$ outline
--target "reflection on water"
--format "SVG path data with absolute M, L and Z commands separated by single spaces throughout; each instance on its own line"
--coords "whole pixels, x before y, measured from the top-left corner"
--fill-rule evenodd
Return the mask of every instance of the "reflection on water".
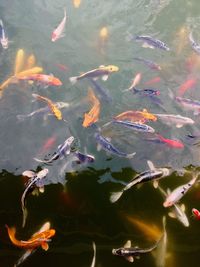
M 200 100 L 198 75 L 200 67 L 199 56 L 193 48 L 188 36 L 191 30 L 197 46 L 200 41 L 198 32 L 200 7 L 197 1 L 163 1 L 144 0 L 132 1 L 124 0 L 117 4 L 114 0 L 106 1 L 81 1 L 45 0 L 24 1 L 8 0 L 0 2 L 0 16 L 9 40 L 8 49 L 0 48 L 0 84 L 7 81 L 0 103 L 1 130 L 0 135 L 0 201 L 1 205 L 0 214 L 0 250 L 1 266 L 12 266 L 25 252 L 16 248 L 9 241 L 5 225 L 17 227 L 17 239 L 26 240 L 41 227 L 44 222 L 49 221 L 56 232 L 47 252 L 39 249 L 24 262 L 24 266 L 63 266 L 67 264 L 71 266 L 90 266 L 93 255 L 92 241 L 96 243 L 96 266 L 129 266 L 129 262 L 112 254 L 112 249 L 122 246 L 127 240 L 131 240 L 133 245 L 143 248 L 152 246 L 154 241 L 148 235 L 163 233 L 163 217 L 166 217 L 167 244 L 164 235 L 155 253 L 146 254 L 132 264 L 139 266 L 197 266 L 200 247 L 198 237 L 200 233 L 198 221 L 191 217 L 191 208 L 197 208 L 200 196 L 197 182 L 178 204 L 178 208 L 185 206 L 185 213 L 188 218 L 190 226 L 186 227 L 176 219 L 171 219 L 168 215 L 169 210 L 163 207 L 163 194 L 149 182 L 125 191 L 119 201 L 113 204 L 109 201 L 111 192 L 118 192 L 137 174 L 150 170 L 146 160 L 150 160 L 159 168 L 170 168 L 171 175 L 159 181 L 162 189 L 166 192 L 191 181 L 192 174 L 199 171 L 199 116 L 173 99 L 179 92 L 182 97 L 194 100 Z M 114 117 L 127 110 L 144 110 L 153 114 L 178 114 L 192 119 L 195 123 L 179 127 L 175 124 L 167 124 L 160 120 L 147 122 L 159 135 L 137 132 L 119 125 L 110 123 Z M 27 180 L 21 175 L 26 169 L 37 173 L 47 167 L 49 172 L 44 183 L 44 193 L 27 195 L 25 204 L 28 212 L 26 224 L 22 229 L 21 197 Z M 119 67 L 119 71 L 110 75 L 107 81 L 83 79 L 72 85 L 68 79 L 97 68 L 102 65 L 114 65 Z M 49 81 L 35 82 L 34 78 L 17 82 L 13 74 L 24 70 L 35 66 L 43 68 L 42 72 L 52 79 L 57 78 L 62 82 L 62 86 L 49 85 Z M 88 87 L 91 87 L 100 104 L 99 119 L 95 117 L 97 127 L 82 127 L 84 114 L 90 114 L 93 107 L 88 98 Z M 95 134 L 98 130 L 115 148 L 127 154 L 137 152 L 132 159 L 118 157 L 103 150 L 98 151 Z M 133 37 L 140 35 L 149 35 L 164 42 L 170 47 L 170 51 L 144 48 L 141 42 L 129 41 L 130 33 Z M 74 136 L 76 141 L 71 148 L 70 155 L 62 155 L 46 165 L 33 159 L 49 160 L 69 136 Z M 122 92 L 129 87 L 137 73 L 141 73 L 141 80 L 137 86 L 139 90 L 148 89 L 161 93 L 155 99 L 148 95 L 150 91 L 135 94 L 130 91 Z M 62 20 L 64 7 L 67 11 L 65 35 L 55 42 L 51 42 L 52 33 Z M 133 59 L 138 57 L 158 64 L 162 70 L 155 70 Z M 76 150 L 85 155 L 96 157 L 94 162 L 83 162 L 75 156 Z M 44 96 L 52 102 L 35 101 L 32 94 Z M 23 48 L 24 54 L 18 61 L 17 71 L 15 61 L 16 53 Z M 57 120 L 55 114 L 60 109 L 64 120 Z M 20 62 L 23 56 L 27 61 L 22 69 Z M 185 148 L 177 148 L 177 142 L 181 142 Z M 197 105 L 196 113 L 200 112 Z

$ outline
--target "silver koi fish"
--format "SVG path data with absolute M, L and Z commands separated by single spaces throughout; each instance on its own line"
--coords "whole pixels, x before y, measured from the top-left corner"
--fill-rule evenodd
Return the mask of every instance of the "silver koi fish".
M 158 180 L 167 176 L 170 174 L 170 170 L 166 168 L 156 168 L 152 162 L 151 161 L 147 161 L 147 163 L 149 167 L 150 170 L 146 171 L 141 173 L 135 177 L 120 191 L 111 193 L 110 200 L 113 203 L 117 201 L 122 195 L 125 191 L 129 189 L 133 186 L 138 184 L 150 181 L 153 181 L 153 184 L 156 189 L 158 186 Z
M 136 123 L 129 121 L 113 120 L 112 123 L 122 125 L 127 128 L 129 128 L 136 131 L 141 132 L 150 133 L 154 133 L 155 131 L 155 129 L 150 126 L 149 126 L 145 124 Z
M 178 102 L 181 106 L 187 110 L 189 110 L 193 111 L 194 116 L 195 115 L 199 115 L 200 113 L 200 101 L 196 100 L 189 99 L 180 97 L 175 97 L 176 102 Z
M 154 115 L 164 123 L 168 125 L 175 124 L 177 128 L 179 128 L 184 127 L 182 126 L 188 124 L 192 124 L 196 123 L 190 118 L 181 116 L 181 115 L 165 114 L 156 114 Z
M 136 36 L 135 39 L 137 41 L 142 41 L 143 43 L 142 47 L 146 48 L 150 48 L 152 49 L 157 48 L 168 51 L 171 49 L 163 42 L 150 36 L 144 35 L 139 35 L 141 36 Z

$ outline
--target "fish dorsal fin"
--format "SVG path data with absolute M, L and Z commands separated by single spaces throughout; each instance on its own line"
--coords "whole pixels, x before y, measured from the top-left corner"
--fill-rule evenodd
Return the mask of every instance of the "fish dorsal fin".
M 46 251 L 49 249 L 49 246 L 47 242 L 42 242 L 41 245 L 42 249 Z
M 100 65 L 99 68 L 101 68 L 105 67 L 105 65 Z
M 32 178 L 36 175 L 35 172 L 27 170 L 23 172 L 22 175 L 27 177 Z
M 183 204 L 182 203 L 180 207 L 183 212 L 185 212 L 185 205 Z
M 152 161 L 148 160 L 147 159 L 147 163 L 151 171 L 155 170 L 155 167 Z
M 175 214 L 173 212 L 169 212 L 168 215 L 168 216 L 172 218 L 176 218 Z
M 176 127 L 179 128 L 183 127 L 183 124 L 176 124 Z
M 131 246 L 131 240 L 126 240 L 128 241 L 124 244 L 124 248 L 130 248 Z
M 124 258 L 126 259 L 126 260 L 130 262 L 134 262 L 134 260 L 133 256 L 128 256 Z
M 144 48 L 149 48 L 154 49 L 154 47 L 145 42 L 144 42 L 142 46 Z
M 111 142 L 111 138 L 109 137 L 105 137 L 105 139 L 109 142 Z
M 171 191 L 168 187 L 167 190 L 167 195 L 170 195 Z
M 147 109 L 143 109 L 144 114 L 145 113 L 148 113 Z
M 103 81 L 107 81 L 108 77 L 108 75 L 103 75 L 102 78 Z

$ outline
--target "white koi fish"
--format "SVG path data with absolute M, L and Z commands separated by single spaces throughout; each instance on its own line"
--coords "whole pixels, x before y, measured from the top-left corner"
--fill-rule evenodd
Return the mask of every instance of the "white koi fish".
M 66 22 L 67 17 L 66 13 L 66 9 L 64 9 L 64 17 L 58 26 L 53 32 L 51 37 L 51 41 L 54 42 L 63 37 L 64 37 L 64 34 L 63 34 Z
M 6 36 L 4 28 L 3 22 L 4 21 L 0 20 L 0 42 L 3 48 L 6 49 L 8 48 L 8 45 L 9 41 L 7 37 Z

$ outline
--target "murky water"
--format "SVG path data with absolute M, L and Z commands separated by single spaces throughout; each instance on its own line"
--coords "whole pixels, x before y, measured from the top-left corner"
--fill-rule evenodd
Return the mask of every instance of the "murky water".
M 45 87 L 35 83 L 31 84 L 24 82 L 10 84 L 4 91 L 0 103 L 0 263 L 2 267 L 13 266 L 23 253 L 23 249 L 19 249 L 13 246 L 8 237 L 5 225 L 17 227 L 16 238 L 26 240 L 48 220 L 57 233 L 49 244 L 49 251 L 39 249 L 22 264 L 26 266 L 90 266 L 93 258 L 92 240 L 97 244 L 96 266 L 127 266 L 131 265 L 125 259 L 112 255 L 112 249 L 122 246 L 129 238 L 134 245 L 143 248 L 152 246 L 157 240 L 151 238 L 151 233 L 142 231 L 130 219 L 136 219 L 149 225 L 154 225 L 162 231 L 162 218 L 166 215 L 166 230 L 168 238 L 165 265 L 158 265 L 152 253 L 142 255 L 140 260 L 135 259 L 134 266 L 162 267 L 167 266 L 199 266 L 200 237 L 200 224 L 192 216 L 192 208 L 200 209 L 199 200 L 200 196 L 198 184 L 193 187 L 180 202 L 185 204 L 190 226 L 186 227 L 176 220 L 168 216 L 169 210 L 163 207 L 163 198 L 158 189 L 154 189 L 151 183 L 146 183 L 140 187 L 136 186 L 125 192 L 118 202 L 112 204 L 109 200 L 111 192 L 119 191 L 137 173 L 148 170 L 147 160 L 151 160 L 157 167 L 168 167 L 172 173 L 160 182 L 163 189 L 174 188 L 189 181 L 194 173 L 199 170 L 200 153 L 198 144 L 200 139 L 187 138 L 187 135 L 199 135 L 199 117 L 179 106 L 170 96 L 169 89 L 176 94 L 183 83 L 189 79 L 196 79 L 195 87 L 187 90 L 183 97 L 200 100 L 198 73 L 200 69 L 198 54 L 193 51 L 188 40 L 189 31 L 193 32 L 194 39 L 200 43 L 199 27 L 200 23 L 200 6 L 198 1 L 172 0 L 122 0 L 96 1 L 82 0 L 80 7 L 75 9 L 73 1 L 31 0 L 33 1 L 1 0 L 0 5 L 0 15 L 10 41 L 8 50 L 0 50 L 0 84 L 13 74 L 16 53 L 20 48 L 24 50 L 27 56 L 33 53 L 36 58 L 37 66 L 42 66 L 46 74 L 52 74 L 60 79 L 64 85 L 57 87 L 53 86 Z M 101 107 L 100 120 L 96 123 L 104 136 L 111 138 L 111 142 L 119 149 L 127 153 L 137 152 L 131 160 L 107 154 L 104 150 L 98 151 L 94 136 L 96 131 L 94 127 L 82 128 L 83 115 L 91 108 L 87 99 L 88 87 L 93 85 L 85 79 L 72 85 L 68 78 L 109 63 L 118 66 L 120 71 L 112 74 L 106 82 L 99 80 L 99 84 L 105 88 L 109 99 L 100 99 Z M 117 125 L 102 126 L 118 114 L 130 109 L 137 110 L 147 109 L 151 113 L 179 114 L 193 119 L 196 124 L 177 128 L 173 125 L 169 126 L 159 121 L 149 123 L 157 132 L 167 138 L 183 141 L 184 149 L 177 149 L 163 144 L 147 141 L 149 135 L 137 133 Z M 33 158 L 48 158 L 55 152 L 58 145 L 71 135 L 76 138 L 76 146 L 82 152 L 87 152 L 95 157 L 95 162 L 87 165 L 74 164 L 70 167 L 70 157 L 59 159 L 48 165 L 38 163 Z M 36 196 L 29 194 L 26 200 L 28 213 L 26 225 L 22 229 L 22 215 L 20 198 L 24 189 L 24 180 L 21 175 L 24 170 L 38 171 L 45 167 L 49 168 L 49 174 L 45 184 L 45 192 Z M 69 103 L 69 107 L 62 109 L 63 117 L 68 122 L 59 121 L 53 116 L 46 116 L 39 114 L 23 120 L 18 120 L 17 115 L 26 115 L 46 105 L 42 102 L 33 100 L 32 93 L 38 93 L 56 102 L 60 101 Z M 142 73 L 142 81 L 137 88 L 145 88 L 144 83 L 158 76 L 161 82 L 148 86 L 160 91 L 159 99 L 163 102 L 161 106 L 155 104 L 150 98 L 122 91 L 129 87 L 134 76 L 138 72 Z M 170 51 L 143 48 L 141 42 L 127 41 L 130 33 L 134 35 L 150 35 L 163 41 L 170 47 Z M 67 10 L 67 21 L 64 37 L 54 43 L 50 40 L 52 32 L 62 19 L 64 6 Z M 158 63 L 161 67 L 160 71 L 153 70 L 132 58 L 141 57 Z M 107 27 L 109 35 L 103 42 L 99 36 L 101 27 Z M 48 139 L 50 145 L 45 148 Z

